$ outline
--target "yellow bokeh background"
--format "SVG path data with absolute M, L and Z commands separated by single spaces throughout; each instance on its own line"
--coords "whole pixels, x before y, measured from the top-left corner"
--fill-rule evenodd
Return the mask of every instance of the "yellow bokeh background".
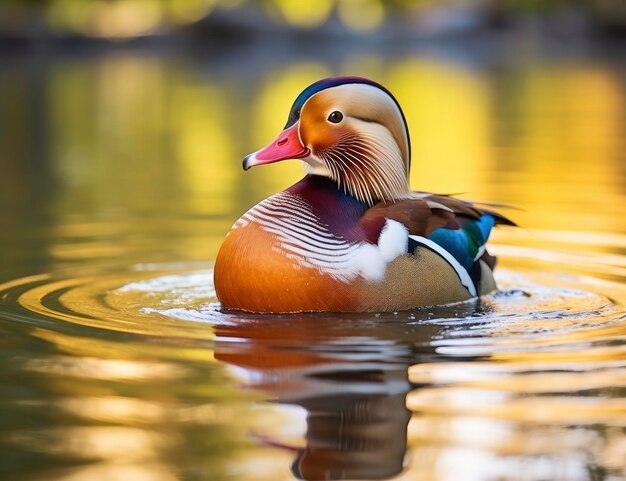
M 38 97 L 46 107 L 37 109 L 21 87 L 27 81 L 17 73 L 3 73 L 0 99 L 6 106 L 2 138 L 7 160 L 2 185 L 9 225 L 18 225 L 33 217 L 25 209 L 46 210 L 46 223 L 34 223 L 36 228 L 46 228 L 52 262 L 96 258 L 101 254 L 119 262 L 149 259 L 212 260 L 231 224 L 252 205 L 296 182 L 304 174 L 300 161 L 287 161 L 242 172 L 241 158 L 273 140 L 283 127 L 292 102 L 303 88 L 324 76 L 357 75 L 373 78 L 393 91 L 404 110 L 411 134 L 413 157 L 411 175 L 412 189 L 457 194 L 469 199 L 510 204 L 519 209 L 506 212 L 524 228 L 497 232 L 494 239 L 503 243 L 553 247 L 570 252 L 618 254 L 625 243 L 626 226 L 623 215 L 626 158 L 622 128 L 626 114 L 624 92 L 618 71 L 601 62 L 547 62 L 539 59 L 517 63 L 502 71 L 478 68 L 425 55 L 406 55 L 389 59 L 375 53 L 348 56 L 343 63 L 331 63 L 311 57 L 259 69 L 200 69 L 193 57 L 160 57 L 123 52 L 94 59 L 53 63 L 40 80 Z M 91 233 L 103 231 L 115 232 L 116 244 Z M 48 188 L 31 192 L 34 177 Z M 82 232 L 83 252 L 71 232 Z M 29 171 L 31 163 L 44 163 L 45 168 Z M 17 199 L 32 199 L 32 205 Z

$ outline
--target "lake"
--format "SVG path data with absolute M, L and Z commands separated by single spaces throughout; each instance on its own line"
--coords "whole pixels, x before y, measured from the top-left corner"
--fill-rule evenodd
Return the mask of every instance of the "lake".
M 0 360 L 0 479 L 46 481 L 134 480 L 138 481 L 344 479 L 463 481 L 615 481 L 626 478 L 626 68 L 623 58 L 593 47 L 567 52 L 545 52 L 514 41 L 501 55 L 486 55 L 477 45 L 372 46 L 353 44 L 342 50 L 323 42 L 320 48 L 276 42 L 218 48 L 120 48 L 62 53 L 2 54 L 0 65 Z M 298 181 L 303 167 L 295 160 L 242 172 L 240 159 L 276 137 L 298 92 L 318 78 L 347 74 L 369 77 L 391 89 L 404 109 L 413 139 L 412 188 L 513 205 L 505 212 L 522 227 L 502 228 L 493 234 L 490 251 L 498 256 L 498 293 L 468 303 L 385 314 L 260 316 L 221 312 L 212 285 L 212 260 L 232 223 L 252 205 Z

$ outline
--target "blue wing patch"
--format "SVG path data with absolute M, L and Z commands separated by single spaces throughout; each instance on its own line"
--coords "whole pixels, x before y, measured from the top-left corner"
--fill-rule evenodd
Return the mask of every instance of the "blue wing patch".
M 452 255 L 465 269 L 469 270 L 473 264 L 482 254 L 491 230 L 494 225 L 494 218 L 490 215 L 486 214 L 481 216 L 479 220 L 469 220 L 459 229 L 437 228 L 430 234 L 429 239 L 442 247 Z

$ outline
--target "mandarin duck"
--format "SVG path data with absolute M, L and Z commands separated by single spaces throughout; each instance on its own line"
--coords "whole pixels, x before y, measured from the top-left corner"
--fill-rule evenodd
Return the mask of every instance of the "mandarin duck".
M 294 185 L 262 201 L 250 209 L 235 223 L 222 244 L 215 263 L 214 278 L 216 293 L 223 308 L 263 313 L 395 311 L 430 305 L 439 305 L 462 301 L 492 292 L 496 287 L 492 271 L 496 260 L 484 250 L 490 231 L 495 224 L 516 224 L 489 208 L 491 204 L 476 204 L 444 195 L 410 191 L 409 187 L 410 141 L 406 119 L 397 101 L 387 89 L 375 82 L 360 77 L 333 77 L 313 83 L 295 99 L 284 129 L 272 143 L 244 158 L 243 169 L 290 159 L 301 159 L 307 166 L 306 176 Z

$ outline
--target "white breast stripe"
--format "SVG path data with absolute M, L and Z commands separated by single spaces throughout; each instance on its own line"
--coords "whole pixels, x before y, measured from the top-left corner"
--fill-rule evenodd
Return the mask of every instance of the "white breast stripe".
M 409 237 L 417 242 L 434 251 L 446 260 L 456 272 L 462 285 L 467 289 L 472 297 L 476 297 L 477 295 L 476 289 L 466 269 L 445 249 L 431 240 L 420 236 L 410 235 Z
M 486 249 L 486 245 L 484 244 L 480 246 L 479 247 L 476 256 L 474 257 L 474 261 L 478 260 L 484 253 Z
M 289 230 L 297 231 L 305 235 L 318 237 L 321 242 L 328 244 L 343 244 L 345 241 L 339 239 L 326 232 L 319 232 L 320 223 L 318 223 L 314 229 L 303 226 L 308 225 L 304 222 L 295 222 L 295 220 L 288 217 L 279 217 L 276 215 L 266 215 L 260 211 L 256 211 L 255 215 L 260 218 L 267 220 L 269 222 L 273 222 Z
M 300 197 L 286 193 L 280 193 L 263 201 L 251 209 L 234 225 L 233 229 L 241 228 L 252 222 L 256 223 L 264 230 L 275 235 L 278 241 L 276 249 L 285 256 L 296 261 L 301 266 L 315 269 L 347 283 L 360 276 L 369 281 L 379 281 L 383 279 L 387 263 L 407 252 L 408 233 L 402 225 L 394 221 L 387 220 L 377 246 L 367 243 L 348 242 L 345 238 L 332 234 L 313 212 L 309 204 Z

